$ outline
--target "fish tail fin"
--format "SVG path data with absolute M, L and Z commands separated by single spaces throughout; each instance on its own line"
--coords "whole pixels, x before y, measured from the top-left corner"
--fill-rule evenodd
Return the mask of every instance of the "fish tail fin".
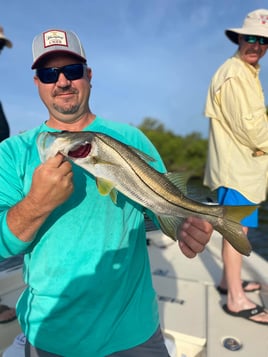
M 240 223 L 242 219 L 248 216 L 254 212 L 259 206 L 257 205 L 253 205 L 249 206 L 223 206 L 224 208 L 224 218 L 228 219 L 228 220 Z
M 223 224 L 219 225 L 215 228 L 218 232 L 222 234 L 224 239 L 225 239 L 240 253 L 244 255 L 249 256 L 252 249 L 251 245 L 244 231 L 240 222 L 244 218 L 254 212 L 258 207 L 257 205 L 253 206 L 224 206 L 224 213 Z
M 242 228 L 241 224 L 231 221 L 226 220 L 223 225 L 215 227 L 215 231 L 216 229 L 221 235 L 222 233 L 223 238 L 227 240 L 239 253 L 244 255 L 249 256 L 252 249 L 252 247 L 247 237 Z

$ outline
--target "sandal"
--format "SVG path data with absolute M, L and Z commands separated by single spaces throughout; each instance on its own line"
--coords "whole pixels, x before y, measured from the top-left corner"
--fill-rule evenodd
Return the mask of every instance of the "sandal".
M 229 309 L 226 303 L 224 306 L 223 304 L 223 310 L 228 314 L 232 316 L 245 318 L 246 319 L 253 322 L 264 325 L 268 325 L 268 322 L 262 321 L 257 321 L 252 319 L 252 317 L 264 312 L 267 314 L 267 312 L 262 306 L 258 305 L 251 309 L 242 310 L 237 312 L 234 312 L 230 310 Z
M 261 284 L 256 282 L 244 280 L 242 282 L 242 287 L 244 291 L 248 293 L 258 291 L 261 289 Z M 226 295 L 228 291 L 226 291 L 228 290 L 219 286 L 217 286 L 217 290 L 221 293 L 219 294 Z M 259 284 L 259 287 L 258 288 L 250 289 L 246 289 L 246 287 L 250 284 L 252 283 Z
M 12 321 L 16 319 L 17 318 L 15 309 L 10 307 L 9 306 L 0 304 L 0 325 L 1 324 L 7 323 Z M 3 316 L 2 318 L 1 316 L 2 314 Z M 9 312 L 9 313 L 6 312 L 10 311 Z

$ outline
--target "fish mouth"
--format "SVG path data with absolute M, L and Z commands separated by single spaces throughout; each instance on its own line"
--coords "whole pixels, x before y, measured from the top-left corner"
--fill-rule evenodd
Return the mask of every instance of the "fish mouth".
M 75 158 L 84 158 L 88 156 L 91 151 L 92 146 L 91 145 L 90 143 L 87 143 L 77 146 L 73 149 L 68 151 L 68 157 Z

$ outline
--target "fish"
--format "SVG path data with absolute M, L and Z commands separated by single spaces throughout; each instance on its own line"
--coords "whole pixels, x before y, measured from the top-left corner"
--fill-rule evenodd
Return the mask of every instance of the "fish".
M 68 160 L 81 167 L 95 177 L 97 189 L 101 195 L 109 195 L 116 205 L 118 192 L 119 192 L 153 212 L 156 216 L 163 233 L 174 240 L 178 240 L 178 228 L 184 219 L 190 216 L 195 216 L 207 221 L 241 254 L 249 256 L 252 248 L 240 222 L 243 218 L 251 214 L 259 206 L 228 206 L 197 201 L 187 195 L 187 185 L 183 174 L 175 172 L 160 173 L 149 164 L 155 160 L 147 154 L 104 133 L 89 131 L 75 132 L 64 131 L 60 132 L 41 132 L 37 139 L 37 145 L 41 161 L 45 161 L 59 152 Z

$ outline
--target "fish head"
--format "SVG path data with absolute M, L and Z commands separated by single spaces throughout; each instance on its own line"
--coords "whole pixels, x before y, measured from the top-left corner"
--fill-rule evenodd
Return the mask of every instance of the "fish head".
M 109 147 L 103 139 L 100 133 L 90 132 L 72 132 L 65 131 L 61 132 L 44 132 L 40 133 L 37 139 L 37 145 L 41 161 L 44 162 L 50 158 L 60 153 L 70 160 L 90 173 L 95 177 L 98 189 L 101 195 L 106 195 L 110 194 L 112 201 L 116 204 L 117 197 L 117 193 L 114 187 L 114 178 L 117 174 L 117 165 L 113 159 L 113 155 L 110 152 Z M 114 169 L 106 171 L 107 166 Z
M 60 132 L 44 132 L 40 133 L 37 139 L 37 145 L 41 161 L 44 162 L 48 159 L 55 156 L 58 152 L 69 158 L 74 162 L 80 159 L 89 159 L 94 157 L 97 153 L 97 145 L 95 145 L 95 137 L 94 133 L 90 132 L 73 132 L 64 131 Z

